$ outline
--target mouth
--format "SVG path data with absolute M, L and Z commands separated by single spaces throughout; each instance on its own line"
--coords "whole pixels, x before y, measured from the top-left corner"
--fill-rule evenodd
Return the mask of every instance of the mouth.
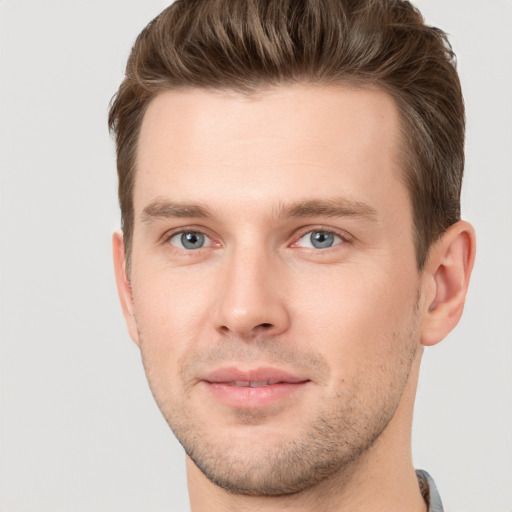
M 239 381 L 225 382 L 225 384 L 229 386 L 246 387 L 255 387 L 270 386 L 278 384 L 282 384 L 286 382 L 284 381 L 267 380 L 263 381 Z
M 281 402 L 283 403 L 292 401 L 311 383 L 310 379 L 275 368 L 261 368 L 246 370 L 230 367 L 232 368 L 222 368 L 209 373 L 200 380 L 206 388 L 213 399 L 231 408 L 244 409 L 261 409 Z

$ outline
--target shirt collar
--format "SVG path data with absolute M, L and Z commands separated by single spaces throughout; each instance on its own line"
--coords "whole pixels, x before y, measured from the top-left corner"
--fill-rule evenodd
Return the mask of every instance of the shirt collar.
M 416 474 L 423 496 L 428 507 L 428 512 L 442 512 L 444 511 L 442 503 L 436 486 L 432 478 L 429 473 L 423 470 L 416 470 Z

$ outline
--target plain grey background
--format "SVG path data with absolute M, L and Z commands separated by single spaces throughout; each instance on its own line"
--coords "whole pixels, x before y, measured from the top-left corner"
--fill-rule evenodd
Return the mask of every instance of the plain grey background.
M 128 338 L 115 291 L 110 248 L 111 232 L 119 226 L 113 144 L 106 128 L 107 106 L 122 77 L 125 61 L 136 35 L 166 4 L 160 0 L 0 0 L 1 29 L 1 200 L 0 491 L 0 512 L 154 512 L 188 510 L 183 454 L 160 415 L 147 387 L 137 349 Z M 419 388 L 413 436 L 415 466 L 427 469 L 435 478 L 448 512 L 510 512 L 512 508 L 512 118 L 512 0 L 422 0 L 416 2 L 429 21 L 449 32 L 457 57 L 467 105 L 467 167 L 463 195 L 463 216 L 477 227 L 478 255 L 465 313 L 458 328 L 440 345 L 426 350 Z

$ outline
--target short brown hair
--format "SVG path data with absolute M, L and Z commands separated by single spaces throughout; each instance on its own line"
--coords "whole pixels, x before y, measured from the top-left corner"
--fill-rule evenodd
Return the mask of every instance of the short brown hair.
M 147 104 L 160 92 L 180 88 L 227 89 L 246 94 L 282 84 L 307 83 L 322 85 L 343 84 L 378 87 L 393 96 L 399 110 L 402 123 L 404 179 L 409 191 L 413 208 L 415 243 L 418 268 L 423 268 L 430 246 L 446 229 L 460 218 L 460 193 L 464 163 L 464 141 L 465 121 L 463 100 L 453 52 L 444 31 L 427 26 L 418 10 L 405 0 L 177 0 L 146 26 L 136 40 L 127 64 L 125 77 L 110 107 L 109 126 L 116 139 L 119 192 L 127 265 L 129 269 L 133 222 L 133 190 L 138 136 Z

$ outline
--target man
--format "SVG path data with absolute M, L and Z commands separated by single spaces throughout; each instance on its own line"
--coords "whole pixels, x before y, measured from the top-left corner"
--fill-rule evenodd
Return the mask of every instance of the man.
M 474 229 L 460 218 L 459 196 L 463 169 L 464 113 L 460 86 L 448 43 L 442 31 L 425 26 L 420 14 L 407 2 L 378 0 L 204 0 L 175 2 L 143 30 L 132 51 L 124 80 L 111 107 L 110 126 L 116 137 L 123 233 L 113 237 L 117 285 L 130 335 L 140 349 L 148 380 L 158 406 L 186 452 L 191 511 L 261 510 L 330 511 L 440 511 L 443 506 L 428 473 L 412 469 L 410 441 L 414 397 L 423 347 L 439 343 L 457 323 L 462 312 L 475 252 Z

